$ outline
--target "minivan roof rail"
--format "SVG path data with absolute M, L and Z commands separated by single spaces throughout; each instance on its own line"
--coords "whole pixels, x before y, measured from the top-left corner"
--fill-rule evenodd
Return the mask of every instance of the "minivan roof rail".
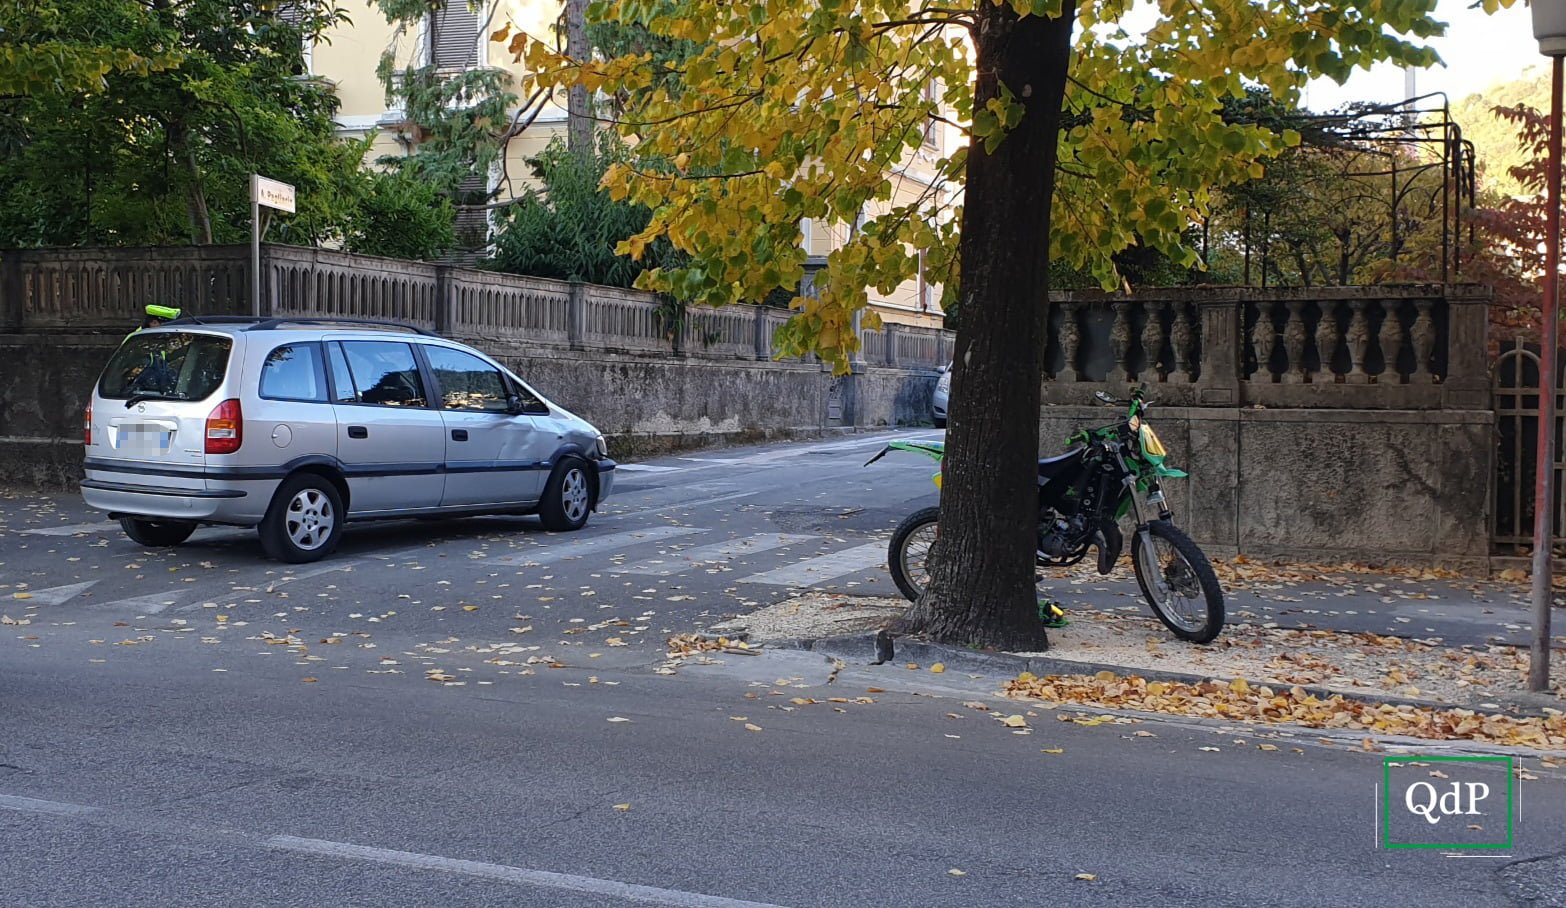
M 247 316 L 186 316 L 164 323 L 168 325 L 190 324 L 201 325 L 248 325 L 244 330 L 272 330 L 285 325 L 318 325 L 322 326 L 339 325 L 397 330 L 434 337 L 441 336 L 434 332 L 416 326 L 385 320 L 332 317 L 269 317 Z

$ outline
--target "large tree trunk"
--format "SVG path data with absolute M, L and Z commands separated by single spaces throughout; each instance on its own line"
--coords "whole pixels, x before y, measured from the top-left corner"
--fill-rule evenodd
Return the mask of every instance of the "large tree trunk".
M 186 199 L 193 245 L 212 245 L 214 237 L 210 214 L 204 191 L 204 183 L 198 160 L 187 129 L 182 123 L 177 122 L 171 127 L 170 146 L 180 165 L 185 169 L 187 178 Z
M 938 541 L 931 558 L 931 579 L 925 594 L 910 610 L 898 629 L 925 634 L 936 641 L 1017 650 L 1042 650 L 1049 644 L 1037 612 L 1035 555 L 1038 514 L 1037 467 L 1041 366 L 1047 299 L 1048 252 L 1059 121 L 1069 57 L 1075 0 L 1067 0 L 1060 18 L 1018 17 L 1009 4 L 980 3 L 974 32 L 977 73 L 975 108 L 980 110 L 1006 84 L 1026 113 L 992 153 L 985 152 L 983 138 L 970 142 L 961 237 L 960 322 L 956 339 Z
M 583 85 L 573 83 L 568 89 L 568 149 L 577 156 L 584 157 L 591 155 L 594 149 L 594 134 L 589 93 Z M 592 50 L 586 30 L 585 16 L 588 0 L 566 0 L 565 9 L 567 32 L 567 54 L 573 61 L 584 62 L 591 56 Z

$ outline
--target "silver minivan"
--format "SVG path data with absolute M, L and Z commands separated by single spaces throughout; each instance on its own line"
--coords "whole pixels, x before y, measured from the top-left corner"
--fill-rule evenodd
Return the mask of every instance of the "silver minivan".
M 468 346 L 414 329 L 384 323 L 215 317 L 183 319 L 130 335 L 112 356 L 93 393 L 85 418 L 85 502 L 119 520 L 128 536 L 145 546 L 178 546 L 201 524 L 256 527 L 268 556 L 294 563 L 318 560 L 335 550 L 346 521 L 487 513 L 537 514 L 548 530 L 578 530 L 612 489 L 615 466 L 602 435 L 586 421 L 548 401 L 505 367 Z

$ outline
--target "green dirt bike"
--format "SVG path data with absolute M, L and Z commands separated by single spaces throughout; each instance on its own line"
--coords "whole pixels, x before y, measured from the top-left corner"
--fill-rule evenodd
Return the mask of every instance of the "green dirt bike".
M 1188 536 L 1175 526 L 1160 481 L 1166 478 L 1183 478 L 1189 475 L 1166 464 L 1167 450 L 1144 418 L 1150 403 L 1140 387 L 1125 401 L 1097 391 L 1096 397 L 1105 404 L 1128 406 L 1125 417 L 1110 425 L 1080 431 L 1067 438 L 1068 452 L 1038 461 L 1039 511 L 1037 562 L 1040 567 L 1073 567 L 1096 548 L 1098 573 L 1110 574 L 1125 545 L 1119 520 L 1133 513 L 1132 563 L 1140 589 L 1161 622 L 1179 638 L 1198 643 L 1209 643 L 1221 632 L 1225 619 L 1223 592 L 1208 558 Z M 909 516 L 895 530 L 889 546 L 889 569 L 900 591 L 910 600 L 918 599 L 929 579 L 927 559 L 938 534 L 939 507 L 927 507 Z M 943 442 L 893 442 L 866 463 L 866 467 L 893 450 L 910 451 L 941 461 L 945 455 Z M 939 490 L 940 472 L 932 478 Z

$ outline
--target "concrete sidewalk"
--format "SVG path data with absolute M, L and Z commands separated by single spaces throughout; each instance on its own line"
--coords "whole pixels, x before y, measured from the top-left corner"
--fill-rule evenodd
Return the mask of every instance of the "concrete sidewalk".
M 1214 563 L 1224 589 L 1229 623 L 1293 629 L 1325 629 L 1355 633 L 1370 633 L 1437 642 L 1444 646 L 1529 645 L 1533 632 L 1528 580 L 1477 580 L 1438 570 L 1375 571 L 1351 566 L 1271 565 L 1242 560 Z M 1125 560 L 1106 578 L 1085 567 L 1048 574 L 1039 588 L 1057 597 L 1069 611 L 1085 609 L 1123 614 L 1151 614 Z M 1551 631 L 1557 645 L 1566 646 L 1566 578 L 1557 577 Z

